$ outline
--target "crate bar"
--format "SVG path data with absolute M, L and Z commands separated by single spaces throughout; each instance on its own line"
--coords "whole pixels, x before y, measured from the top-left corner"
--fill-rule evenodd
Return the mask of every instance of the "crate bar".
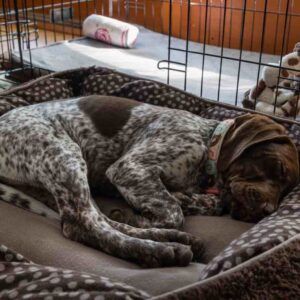
M 222 44 L 221 43 L 222 29 L 221 31 L 222 23 L 222 15 L 221 11 L 222 7 L 221 2 L 223 0 L 219 0 L 220 2 L 220 12 L 218 18 L 219 18 L 218 31 L 219 32 L 218 37 L 218 45 Z
M 179 4 L 180 2 L 180 8 L 179 15 L 180 13 L 179 18 L 180 22 L 182 22 L 182 14 L 183 4 L 183 0 L 180 0 Z M 180 27 L 179 37 L 182 38 L 182 27 Z
M 181 63 L 176 61 L 168 60 L 163 60 L 159 61 L 157 65 L 158 69 L 163 70 L 169 70 L 178 72 L 185 73 L 185 63 Z M 183 67 L 182 71 L 181 69 L 177 69 L 167 66 L 169 67 L 165 67 L 159 66 L 163 63 L 167 63 L 168 65 L 171 64 L 182 66 Z
M 54 34 L 54 42 L 58 41 L 57 40 L 56 35 L 56 26 L 54 20 L 54 6 L 55 8 L 54 4 L 54 0 L 52 0 L 51 3 L 51 9 L 52 15 L 51 17 L 53 22 L 52 29 L 52 30 Z M 46 31 L 46 28 L 43 29 Z
M 7 49 L 9 62 L 11 62 L 12 59 L 11 54 L 12 54 L 9 35 L 9 30 L 7 17 L 9 15 L 5 14 L 7 13 L 6 0 L 2 0 L 2 4 L 4 15 L 4 20 L 5 32 L 7 43 Z
M 226 19 L 227 5 L 227 0 L 225 0 L 224 5 L 223 21 L 222 40 L 221 51 L 220 64 L 219 73 L 218 90 L 217 101 L 221 100 L 220 99 L 221 80 L 222 75 L 223 61 L 224 48 L 225 34 Z
M 45 7 L 44 0 L 42 0 L 41 5 L 42 3 L 42 5 L 41 9 L 42 7 L 43 21 L 43 27 L 44 33 L 45 45 L 49 44 L 48 43 L 47 39 L 46 24 L 45 15 L 46 15 L 45 11 Z M 36 8 L 39 9 L 39 8 L 40 7 Z M 52 2 L 53 4 L 53 1 Z
M 197 51 L 189 50 L 189 53 L 193 54 L 197 54 L 204 55 L 217 58 L 222 58 L 227 60 L 231 60 L 239 62 L 239 61 L 241 62 L 258 65 L 259 63 L 254 61 L 243 59 L 236 58 L 227 56 L 222 56 L 210 53 L 206 53 L 199 51 Z M 175 51 L 184 52 L 186 51 L 183 49 L 171 47 L 171 50 Z M 264 66 L 269 66 L 271 65 L 262 62 L 261 65 Z M 282 67 L 274 65 L 271 66 L 274 68 L 282 68 Z M 287 70 L 293 70 L 295 69 L 288 68 L 284 68 Z
M 282 42 L 281 52 L 280 59 L 279 67 L 279 71 L 281 74 L 282 66 L 282 58 L 284 55 L 284 50 L 286 37 L 286 33 L 288 21 L 289 10 L 290 4 L 290 0 L 286 0 L 285 18 L 284 28 Z M 275 114 L 277 103 L 278 93 L 276 93 L 275 97 L 274 108 L 273 113 Z M 279 85 L 280 77 L 280 73 L 277 80 L 277 82 L 276 86 L 278 87 Z
M 254 38 L 254 30 L 252 30 L 251 33 L 251 44 L 250 49 L 253 50 Z M 256 23 L 255 21 L 256 15 L 256 13 L 253 13 L 252 20 L 252 27 L 253 29 Z M 256 6 L 257 2 L 255 2 L 257 1 L 253 2 L 253 6 L 255 11 L 256 11 Z
M 184 89 L 186 92 L 187 80 L 187 75 L 188 61 L 189 47 L 190 29 L 190 24 L 191 6 L 191 0 L 188 0 L 188 4 L 187 19 L 187 27 L 186 38 L 185 55 L 185 70 L 184 85 Z
M 229 48 L 232 42 L 232 26 L 233 28 L 232 23 L 233 25 L 232 21 L 233 17 L 232 18 L 233 12 L 232 0 L 231 0 L 230 13 L 230 21 L 229 36 Z
M 33 7 L 32 11 L 33 15 L 34 29 L 36 29 L 37 24 L 35 12 L 35 0 L 32 0 L 32 7 Z M 36 31 L 35 34 L 35 45 L 37 49 L 38 46 L 38 39 L 36 35 Z
M 281 0 L 278 0 L 278 14 L 276 16 L 276 29 L 278 29 L 279 21 L 279 13 L 281 10 L 280 11 L 281 5 Z M 277 34 L 276 33 L 275 37 L 273 49 L 274 49 L 273 52 L 276 53 L 277 38 Z
M 74 10 L 71 4 L 71 23 L 70 21 L 71 25 L 71 37 L 73 40 L 75 36 L 74 31 Z M 94 1 L 94 5 L 96 5 L 96 1 L 95 3 L 96 0 Z M 67 5 L 65 2 L 63 3 L 66 5 Z
M 60 3 L 61 14 L 62 22 L 62 26 L 63 38 L 65 41 L 66 36 L 65 38 L 65 30 L 64 19 L 64 15 L 63 11 L 64 7 L 63 0 L 61 0 Z
M 30 40 L 29 22 L 28 15 L 28 12 L 25 8 L 25 19 L 28 20 L 28 22 L 26 22 L 25 29 L 26 27 L 25 32 L 25 37 L 27 32 L 27 48 L 29 55 L 29 61 L 31 73 L 31 76 L 33 76 L 33 69 L 32 58 Z M 25 0 L 25 7 L 26 9 L 27 0 Z
M 299 104 L 299 97 L 300 95 L 298 94 L 297 93 L 297 97 L 296 100 L 297 98 L 296 103 L 296 108 L 294 118 L 295 120 L 297 117 L 298 110 Z
M 206 47 L 207 29 L 208 11 L 208 0 L 206 0 L 205 18 L 204 33 L 203 53 L 202 60 L 201 80 L 200 89 L 200 95 L 202 98 L 203 90 L 204 75 L 205 57 Z
M 261 39 L 260 52 L 258 66 L 258 71 L 257 76 L 256 85 L 257 87 L 260 79 L 260 74 L 262 58 L 264 46 L 265 36 L 266 18 L 267 14 L 267 10 L 268 0 L 265 0 L 264 5 L 265 3 L 264 8 L 263 21 L 262 30 Z M 257 100 L 257 94 L 254 100 L 254 109 L 256 108 Z
M 14 0 L 14 7 L 16 11 L 15 15 L 16 21 L 16 26 L 18 41 L 18 46 L 20 58 L 20 61 L 23 69 L 24 66 L 23 55 L 21 41 L 21 34 L 19 18 L 19 13 L 17 8 L 18 6 L 17 0 Z
M 245 26 L 245 20 L 247 4 L 247 0 L 244 0 L 242 20 L 242 25 L 240 37 L 240 47 L 239 60 L 238 71 L 236 88 L 235 105 L 236 106 L 237 106 L 238 98 L 239 87 L 241 68 L 241 64 L 243 49 L 244 32 Z
M 287 39 L 285 40 L 289 41 L 290 37 L 291 20 L 291 15 L 292 14 L 288 13 L 288 22 L 287 31 L 288 29 L 287 35 Z M 294 0 L 292 0 L 291 3 L 291 5 L 289 7 L 290 9 L 294 7 Z M 288 44 L 287 42 L 285 45 L 285 52 L 287 52 L 287 48 Z
M 170 70 L 171 52 L 171 45 L 172 27 L 172 0 L 169 0 L 169 28 L 168 45 L 168 65 L 167 80 L 167 84 L 171 83 L 170 82 Z
M 202 22 L 201 23 L 202 17 L 202 10 L 200 5 L 198 5 L 199 11 L 199 30 L 197 32 L 197 36 L 198 36 L 197 40 L 200 41 L 201 36 Z
M 5 62 L 5 58 L 4 53 L 5 53 L 3 43 L 3 36 L 4 35 L 0 34 L 0 42 L 1 52 L 2 64 L 2 68 Z

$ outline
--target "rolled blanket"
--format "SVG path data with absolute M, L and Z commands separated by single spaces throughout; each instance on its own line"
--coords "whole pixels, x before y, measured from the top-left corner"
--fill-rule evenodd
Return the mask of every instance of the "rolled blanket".
M 88 37 L 105 42 L 109 44 L 117 45 L 117 46 L 130 48 L 134 46 L 136 40 L 139 32 L 139 30 L 136 26 L 114 19 L 100 15 L 92 14 L 84 20 L 83 25 L 83 34 Z

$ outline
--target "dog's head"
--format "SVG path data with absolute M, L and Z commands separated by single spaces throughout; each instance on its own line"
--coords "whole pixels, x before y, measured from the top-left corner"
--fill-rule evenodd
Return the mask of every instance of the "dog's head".
M 269 118 L 258 115 L 248 114 L 235 119 L 235 123 L 226 135 L 221 149 L 221 153 L 218 162 L 218 168 L 222 175 L 224 184 L 221 195 L 225 202 L 229 211 L 233 218 L 249 222 L 256 222 L 278 209 L 281 198 L 291 190 L 297 183 L 299 179 L 299 172 L 298 153 L 296 148 L 291 139 L 287 136 L 283 127 Z

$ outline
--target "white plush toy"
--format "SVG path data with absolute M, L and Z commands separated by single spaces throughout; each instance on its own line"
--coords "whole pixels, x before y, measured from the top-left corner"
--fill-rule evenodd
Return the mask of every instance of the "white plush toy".
M 83 23 L 83 35 L 106 43 L 115 45 L 121 47 L 128 48 L 132 48 L 136 41 L 139 31 L 139 29 L 134 25 L 101 15 L 92 14 L 85 19 Z
M 300 89 L 300 43 L 297 43 L 293 52 L 284 56 L 281 63 L 281 73 L 279 68 L 280 64 L 277 65 L 277 69 L 275 64 L 263 67 L 262 77 L 259 81 L 258 85 L 246 92 L 242 103 L 245 108 L 255 109 L 258 111 L 270 114 L 274 114 L 281 116 L 296 117 L 300 111 L 300 102 L 299 105 L 299 110 L 297 109 Z

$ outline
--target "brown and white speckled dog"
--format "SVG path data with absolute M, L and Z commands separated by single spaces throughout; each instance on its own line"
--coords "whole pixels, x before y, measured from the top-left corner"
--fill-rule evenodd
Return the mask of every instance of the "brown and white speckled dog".
M 187 265 L 194 258 L 200 258 L 203 247 L 200 239 L 174 229 L 152 229 L 148 227 L 180 228 L 184 220 L 184 214 L 220 214 L 223 208 L 223 203 L 216 195 L 204 195 L 200 187 L 210 139 L 215 129 L 220 122 L 201 118 L 188 112 L 154 106 L 126 99 L 104 96 L 91 96 L 81 98 L 44 103 L 16 109 L 0 117 L 0 181 L 0 199 L 37 211 L 42 211 L 30 196 L 16 192 L 5 184 L 30 186 L 47 192 L 49 197 L 38 197 L 59 213 L 63 233 L 66 237 L 86 244 L 122 258 L 130 259 L 146 266 L 158 266 Z M 270 213 L 276 209 L 280 198 L 294 186 L 298 180 L 297 151 L 282 127 L 266 117 L 251 115 L 236 118 L 224 140 L 218 164 L 223 193 L 233 216 L 247 220 Z M 92 199 L 91 190 L 95 188 L 105 192 L 111 191 L 113 186 L 140 215 L 137 221 L 138 228 L 111 220 L 102 213 Z M 260 146 L 259 151 L 253 150 L 255 146 Z M 252 161 L 248 165 L 247 156 Z M 262 158 L 260 164 L 254 162 Z

